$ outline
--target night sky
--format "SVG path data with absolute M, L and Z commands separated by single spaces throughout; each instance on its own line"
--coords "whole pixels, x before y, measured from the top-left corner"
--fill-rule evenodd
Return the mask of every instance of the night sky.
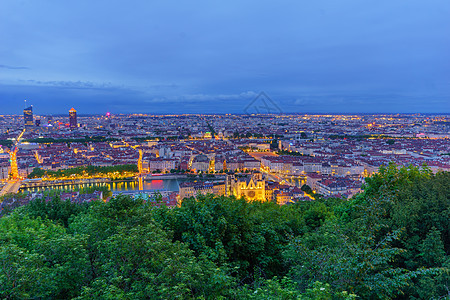
M 67 113 L 72 106 L 81 114 L 103 113 L 245 113 L 248 107 L 271 107 L 269 112 L 392 113 L 450 113 L 450 0 L 409 0 L 205 1 L 41 1 L 1 0 L 0 5 L 0 114 L 20 114 L 24 106 L 24 100 L 33 105 L 36 114 L 50 114 Z M 266 94 L 254 101 L 262 91 Z

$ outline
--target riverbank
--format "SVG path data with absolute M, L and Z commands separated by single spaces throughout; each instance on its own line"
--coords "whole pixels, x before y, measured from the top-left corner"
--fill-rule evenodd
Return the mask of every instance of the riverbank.
M 179 192 L 179 183 L 193 181 L 207 181 L 211 180 L 224 179 L 226 175 L 203 176 L 164 174 L 157 176 L 153 176 L 149 174 L 149 176 L 136 177 L 128 180 L 112 180 L 108 178 L 82 179 L 60 180 L 44 180 L 36 179 L 23 181 L 21 186 L 19 192 L 39 192 L 52 189 L 61 190 L 86 188 L 99 187 L 97 186 L 106 187 L 112 192 L 153 190 L 154 191 L 164 191 Z

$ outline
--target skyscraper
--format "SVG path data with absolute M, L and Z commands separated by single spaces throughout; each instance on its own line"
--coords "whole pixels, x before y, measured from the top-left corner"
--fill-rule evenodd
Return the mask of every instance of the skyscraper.
M 24 109 L 23 114 L 24 112 L 24 125 L 27 126 L 33 126 L 34 124 L 33 119 L 33 115 L 32 106 L 29 107 Z
M 75 109 L 73 108 L 72 107 L 69 111 L 69 125 L 72 130 L 77 128 L 77 113 Z

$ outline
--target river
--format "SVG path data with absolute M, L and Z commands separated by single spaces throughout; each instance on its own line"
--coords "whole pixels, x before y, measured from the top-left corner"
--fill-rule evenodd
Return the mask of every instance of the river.
M 69 189 L 75 189 L 92 187 L 99 186 L 107 186 L 112 192 L 145 190 L 147 191 L 151 190 L 156 191 L 179 191 L 179 183 L 189 180 L 187 179 L 160 179 L 144 180 L 129 180 L 94 183 L 72 184 L 62 185 L 58 185 L 42 187 L 28 187 L 19 189 L 22 192 L 35 192 L 52 189 L 62 190 Z

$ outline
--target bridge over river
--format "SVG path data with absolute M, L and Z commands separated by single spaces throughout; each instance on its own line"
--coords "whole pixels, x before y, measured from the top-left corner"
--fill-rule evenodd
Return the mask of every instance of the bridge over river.
M 179 182 L 200 180 L 200 181 L 220 179 L 224 179 L 225 175 L 216 175 L 213 177 L 194 177 L 183 174 L 169 174 L 153 175 L 150 174 L 138 177 L 132 180 L 111 180 L 107 178 L 75 179 L 69 180 L 44 180 L 40 179 L 12 180 L 0 191 L 0 196 L 8 193 L 27 192 L 37 192 L 49 189 L 58 189 L 60 190 L 69 189 L 88 188 L 98 186 L 104 186 L 109 188 L 115 195 L 120 193 L 134 195 L 132 194 L 147 193 L 158 191 L 162 193 L 179 190 Z
M 0 192 L 0 196 L 2 196 L 11 193 L 17 193 L 19 190 L 21 186 L 21 181 L 19 180 L 10 180 L 3 188 Z

